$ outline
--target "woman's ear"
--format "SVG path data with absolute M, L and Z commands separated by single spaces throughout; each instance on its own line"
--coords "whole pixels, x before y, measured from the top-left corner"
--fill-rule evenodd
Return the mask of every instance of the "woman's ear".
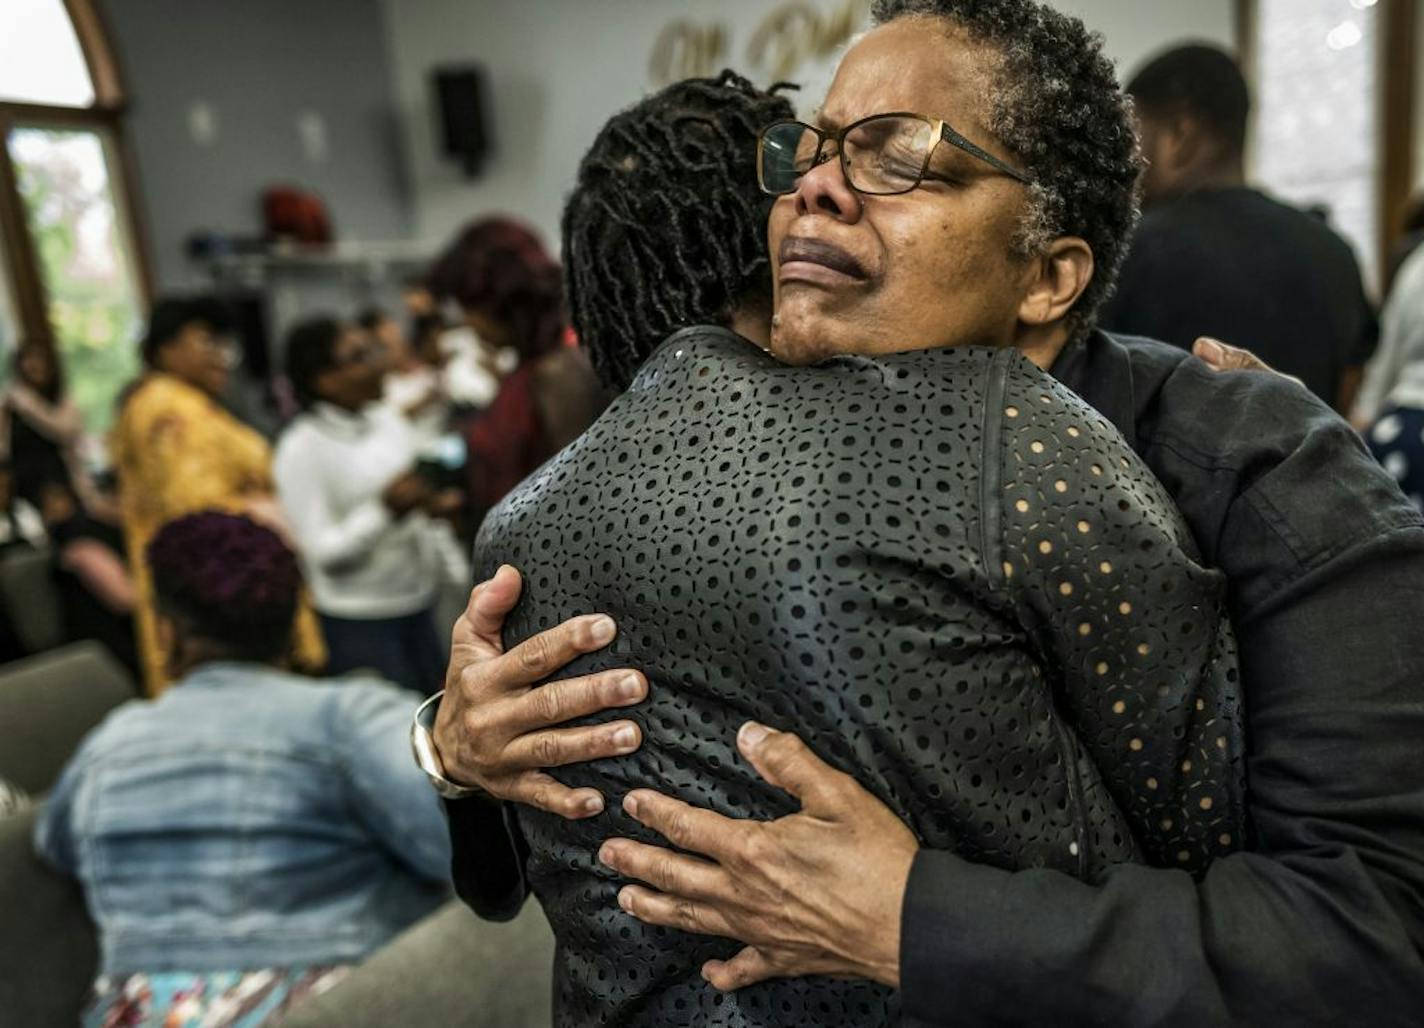
M 1043 253 L 1031 261 L 1032 278 L 1019 310 L 1019 321 L 1024 325 L 1039 328 L 1050 326 L 1064 319 L 1092 280 L 1095 267 L 1093 253 L 1086 241 L 1077 237 L 1060 237 L 1052 242 Z

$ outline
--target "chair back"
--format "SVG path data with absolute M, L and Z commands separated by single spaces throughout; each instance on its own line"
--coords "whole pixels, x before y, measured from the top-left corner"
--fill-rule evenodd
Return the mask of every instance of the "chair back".
M 285 1028 L 383 1028 L 390 1025 L 417 1024 L 439 1025 L 451 1028 L 547 1028 L 552 1025 L 554 936 L 538 903 L 528 902 L 517 919 L 504 923 L 485 922 L 454 899 L 364 961 L 333 988 L 294 1007 L 282 1022 Z
M 101 645 L 90 640 L 0 667 L 0 774 L 33 795 L 48 791 L 86 734 L 113 708 L 137 696 L 131 674 Z
M 0 820 L 0 950 L 0 1028 L 78 1024 L 96 973 L 98 957 L 97 936 L 78 883 L 50 869 L 33 852 L 32 837 L 38 809 L 30 809 Z
M 20 643 L 28 653 L 42 653 L 62 645 L 66 640 L 63 607 L 54 578 L 52 553 L 48 548 L 38 549 L 19 548 L 0 559 L 0 597 Z

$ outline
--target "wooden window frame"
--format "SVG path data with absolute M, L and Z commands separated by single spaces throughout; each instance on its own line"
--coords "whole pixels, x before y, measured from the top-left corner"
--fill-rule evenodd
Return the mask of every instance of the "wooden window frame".
M 1381 132 L 1384 149 L 1382 157 L 1381 217 L 1382 273 L 1388 275 L 1388 261 L 1403 235 L 1402 223 L 1413 193 L 1414 175 L 1415 92 L 1418 61 L 1416 32 L 1418 12 L 1416 0 L 1381 0 L 1384 36 L 1381 50 L 1383 89 L 1381 112 Z
M 135 166 L 123 126 L 126 98 L 119 67 L 94 0 L 64 0 L 94 87 L 95 99 L 89 107 L 71 107 L 0 100 L 0 236 L 3 240 L 4 264 L 14 288 L 15 311 L 22 337 L 55 347 L 49 320 L 46 289 L 7 143 L 11 129 L 19 126 L 83 129 L 97 132 L 113 161 L 110 184 L 124 236 L 132 254 L 140 301 L 148 307 L 153 297 L 153 280 L 146 233 L 138 205 Z

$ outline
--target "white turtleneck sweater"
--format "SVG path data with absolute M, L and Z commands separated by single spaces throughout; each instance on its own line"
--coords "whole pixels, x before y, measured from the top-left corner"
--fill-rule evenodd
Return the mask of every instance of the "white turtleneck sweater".
M 395 410 L 377 403 L 356 414 L 322 402 L 297 418 L 279 439 L 273 471 L 279 496 L 297 542 L 317 609 L 324 614 L 347 619 L 381 619 L 405 616 L 431 606 L 442 580 L 459 575 L 464 561 L 448 528 L 417 511 L 397 518 L 383 502 L 382 493 L 393 480 L 415 466 L 420 441 L 408 422 Z

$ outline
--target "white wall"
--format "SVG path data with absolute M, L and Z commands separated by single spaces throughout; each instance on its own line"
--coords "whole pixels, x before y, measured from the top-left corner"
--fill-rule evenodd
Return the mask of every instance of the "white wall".
M 1236 10 L 1237 0 L 1051 0 L 1054 7 L 1082 18 L 1088 27 L 1104 35 L 1108 52 L 1124 75 L 1130 75 L 1145 59 L 1170 46 L 1187 41 L 1215 43 L 1229 49 L 1236 47 Z
M 551 246 L 557 245 L 559 211 L 578 162 L 606 117 L 650 91 L 649 59 L 658 35 L 669 22 L 684 17 L 700 24 L 722 23 L 728 28 L 727 64 L 744 68 L 747 43 L 759 24 L 779 3 L 766 0 L 385 0 L 393 57 L 397 99 L 403 114 L 418 236 L 441 241 L 472 216 L 496 212 L 516 213 L 538 226 Z M 1186 38 L 1234 45 L 1234 0 L 1057 0 L 1058 4 L 1104 33 L 1109 53 L 1126 73 L 1155 50 Z M 440 157 L 429 83 L 430 70 L 443 63 L 480 62 L 488 68 L 495 152 L 482 179 L 467 181 L 454 164 Z M 809 111 L 829 84 L 833 58 L 803 68 L 795 77 L 805 86 L 800 103 Z M 810 0 L 826 13 L 842 6 L 841 0 Z
M 102 11 L 115 39 L 131 106 L 125 121 L 135 154 L 160 290 L 197 288 L 207 283 L 205 272 L 184 257 L 184 240 L 198 229 L 253 237 L 261 234 L 260 190 L 277 182 L 294 182 L 317 191 L 325 199 L 339 238 L 382 241 L 408 236 L 413 214 L 404 181 L 392 110 L 392 66 L 380 0 L 245 0 L 241 3 L 196 2 L 192 0 L 103 0 Z M 322 144 L 314 153 L 301 134 L 302 123 L 321 125 Z M 196 106 L 209 113 L 209 136 L 201 139 L 191 128 Z

